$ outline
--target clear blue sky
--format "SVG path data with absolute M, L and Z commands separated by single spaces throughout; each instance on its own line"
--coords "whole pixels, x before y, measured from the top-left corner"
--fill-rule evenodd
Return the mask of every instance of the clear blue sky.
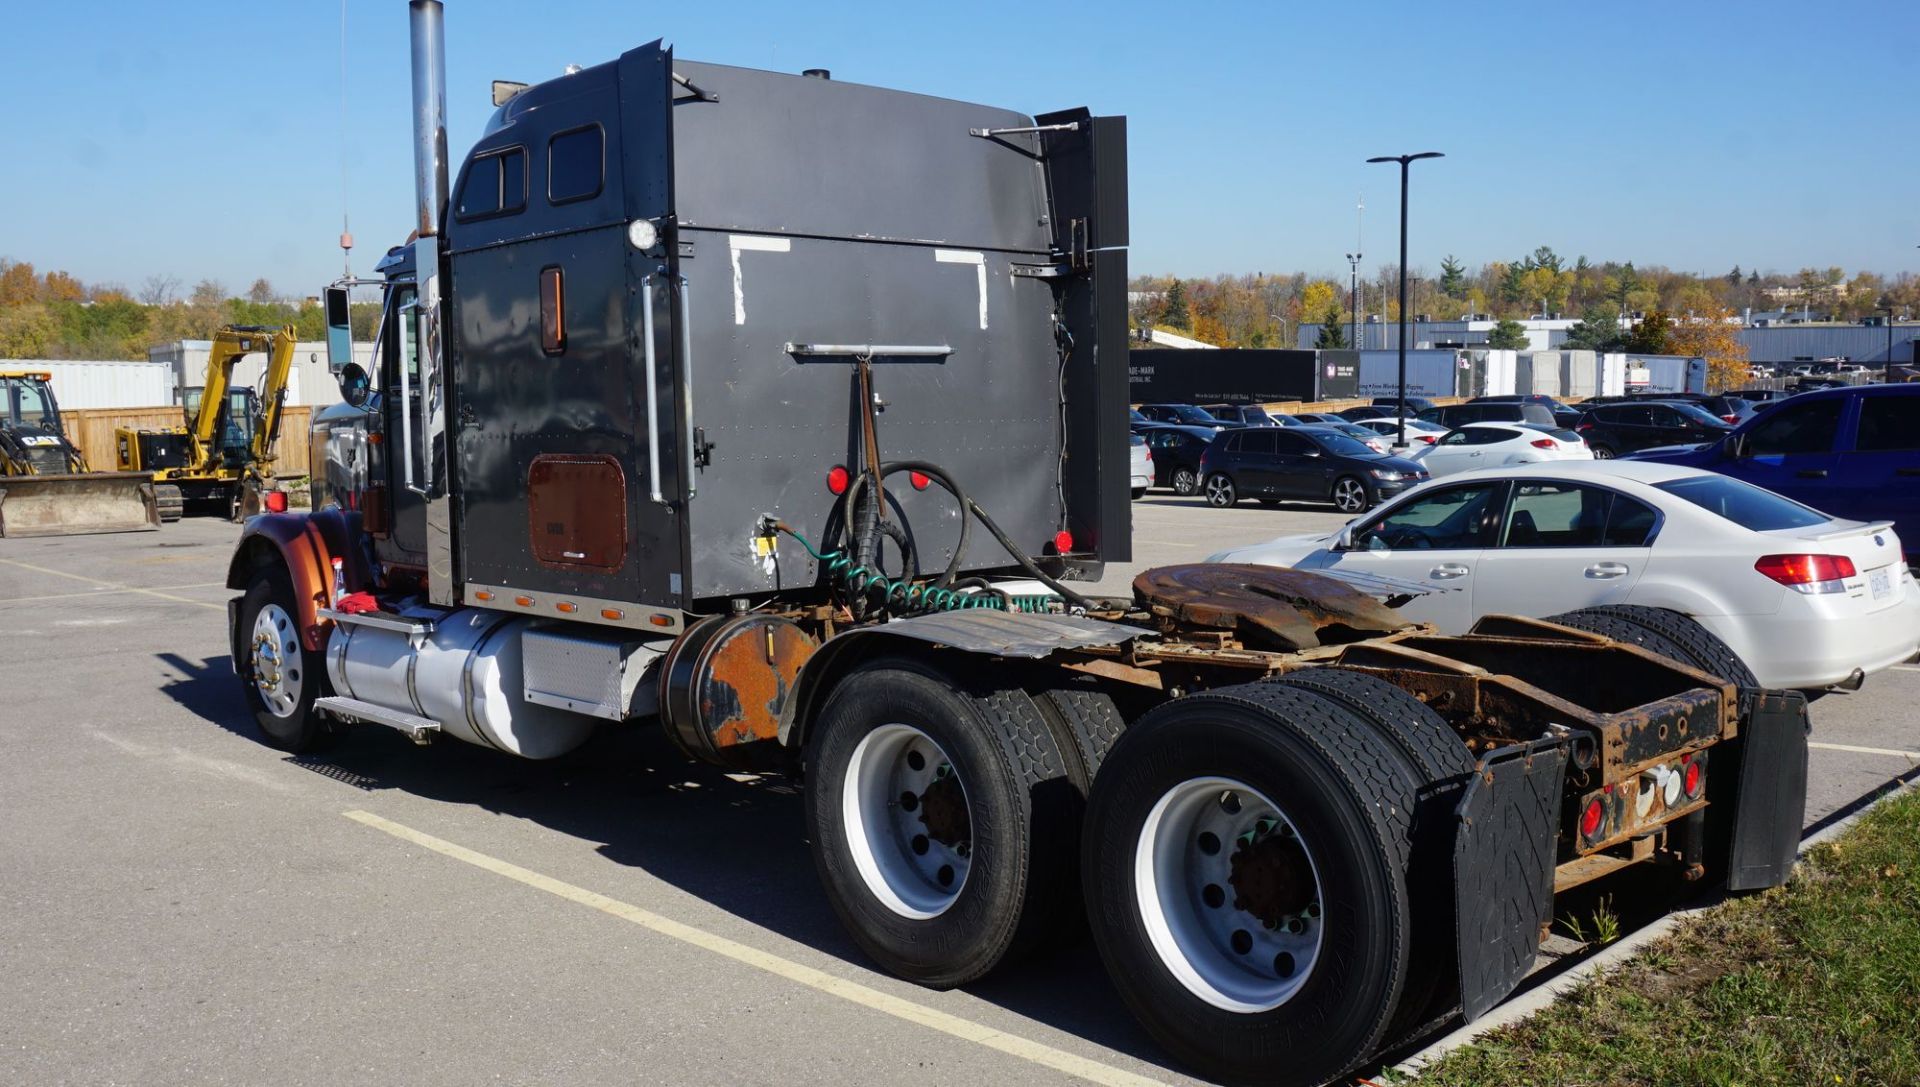
M 1187 275 L 1263 271 L 1345 272 L 1357 197 L 1365 197 L 1367 265 L 1393 256 L 1397 171 L 1361 163 L 1369 155 L 1438 149 L 1450 157 L 1415 166 L 1412 263 L 1434 269 L 1449 251 L 1473 265 L 1550 244 L 1562 253 L 1700 271 L 1837 265 L 1893 273 L 1920 268 L 1920 144 L 1914 133 L 1920 3 L 1427 4 L 968 3 L 822 4 L 449 0 L 450 143 L 463 152 L 486 119 L 491 78 L 537 81 L 662 36 L 685 58 L 785 70 L 827 66 L 838 78 L 1035 111 L 1078 105 L 1130 116 L 1133 270 Z M 0 117 L 11 168 L 0 172 L 0 255 L 135 288 L 152 273 L 218 278 L 237 294 L 260 275 L 285 292 L 312 293 L 340 267 L 341 148 L 339 2 L 119 3 L 14 4 L 6 15 L 8 107 Z M 409 229 L 406 15 L 403 0 L 349 0 L 348 187 L 360 271 Z

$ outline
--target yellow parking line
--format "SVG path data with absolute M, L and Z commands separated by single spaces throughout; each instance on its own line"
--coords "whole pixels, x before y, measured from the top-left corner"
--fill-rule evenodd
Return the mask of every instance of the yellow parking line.
M 225 612 L 225 603 L 208 603 L 170 594 L 159 590 L 133 587 L 50 568 L 42 567 L 10 559 L 0 558 L 0 563 L 43 574 L 67 578 L 116 590 L 153 596 L 162 599 Z
M 156 592 L 164 590 L 179 590 L 218 587 L 223 587 L 226 583 L 222 581 L 215 582 L 165 586 L 154 589 L 116 588 L 102 588 L 87 592 L 80 592 L 29 597 L 0 598 L 0 605 L 99 597 L 125 593 Z
M 362 810 L 344 811 L 347 818 L 443 855 L 646 928 L 651 931 L 850 1002 L 970 1042 L 1098 1084 L 1114 1087 L 1151 1087 L 1156 1081 L 940 1011 L 781 957 L 609 897 L 447 841 Z
M 1816 742 L 1809 742 L 1809 748 L 1854 753 L 1901 757 L 1920 762 L 1920 752 L 1894 749 Z

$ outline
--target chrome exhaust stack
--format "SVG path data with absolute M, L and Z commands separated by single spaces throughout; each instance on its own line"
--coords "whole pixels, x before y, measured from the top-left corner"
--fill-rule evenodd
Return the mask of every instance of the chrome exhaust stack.
M 427 592 L 430 603 L 452 607 L 459 599 L 453 551 L 451 505 L 446 485 L 448 380 L 440 280 L 441 262 L 439 235 L 449 197 L 445 100 L 445 48 L 441 0 L 410 0 L 410 22 L 417 237 L 414 243 L 421 387 L 418 408 L 421 462 L 425 469 L 421 486 L 407 485 L 425 500 Z
M 416 226 L 420 237 L 436 236 L 449 198 L 445 96 L 445 47 L 442 3 L 438 0 L 410 0 L 410 22 Z

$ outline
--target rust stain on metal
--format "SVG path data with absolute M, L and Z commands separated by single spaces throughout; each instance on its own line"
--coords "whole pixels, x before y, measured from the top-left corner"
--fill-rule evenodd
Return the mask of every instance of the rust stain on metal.
M 790 623 L 768 623 L 760 630 L 745 630 L 724 635 L 712 651 L 697 695 L 703 720 L 716 748 L 778 738 L 780 718 L 802 668 L 818 646 L 802 630 Z
M 1283 650 L 1306 649 L 1406 629 L 1412 625 L 1391 609 L 1342 582 L 1303 571 L 1246 564 L 1190 564 L 1155 568 L 1144 572 L 1133 581 L 1136 599 L 1157 617 L 1177 623 L 1233 633 L 1246 641 Z

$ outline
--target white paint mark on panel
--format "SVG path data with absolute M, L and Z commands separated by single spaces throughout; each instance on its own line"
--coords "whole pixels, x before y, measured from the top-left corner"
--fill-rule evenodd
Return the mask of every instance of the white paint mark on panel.
M 728 240 L 731 262 L 735 325 L 744 325 L 746 318 L 745 314 L 741 257 L 742 250 L 769 252 L 791 252 L 791 239 L 782 237 L 730 234 Z
M 942 263 L 972 264 L 976 266 L 979 302 L 979 327 L 983 330 L 988 329 L 988 306 L 987 273 L 982 252 L 945 249 L 935 249 L 935 260 Z

